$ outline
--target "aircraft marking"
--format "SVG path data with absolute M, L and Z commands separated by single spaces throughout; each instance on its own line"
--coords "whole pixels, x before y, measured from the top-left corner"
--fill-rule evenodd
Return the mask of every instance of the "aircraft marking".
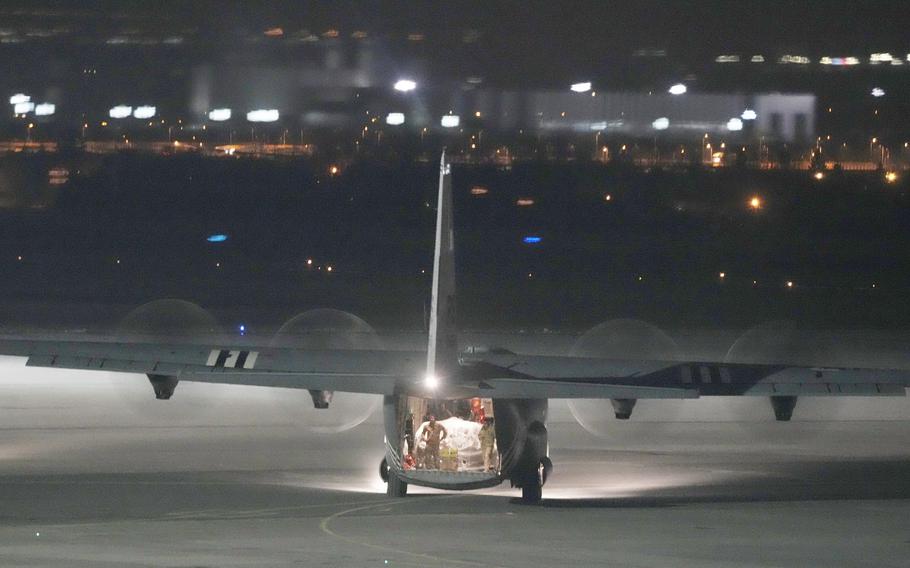
M 249 369 L 254 369 L 258 356 L 258 352 L 245 350 L 219 350 L 215 349 L 210 352 L 205 366 L 220 368 Z

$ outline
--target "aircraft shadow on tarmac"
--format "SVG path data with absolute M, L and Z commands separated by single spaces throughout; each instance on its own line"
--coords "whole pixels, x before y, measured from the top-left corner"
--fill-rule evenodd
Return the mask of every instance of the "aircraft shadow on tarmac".
M 653 508 L 682 506 L 692 504 L 856 500 L 889 500 L 910 499 L 910 460 L 864 460 L 811 461 L 775 465 L 773 469 L 763 474 L 741 475 L 690 486 L 662 487 L 614 497 L 546 498 L 546 490 L 540 506 L 554 508 Z M 519 503 L 520 498 L 510 500 Z

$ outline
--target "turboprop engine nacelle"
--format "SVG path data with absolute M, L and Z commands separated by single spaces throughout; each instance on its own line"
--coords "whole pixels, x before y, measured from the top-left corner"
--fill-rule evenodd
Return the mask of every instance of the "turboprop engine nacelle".
M 611 401 L 616 419 L 624 420 L 628 420 L 631 416 L 633 410 L 638 399 L 611 399 Z
M 179 381 L 177 377 L 164 375 L 147 374 L 148 378 L 153 388 L 157 400 L 167 400 L 171 398 Z
M 327 390 L 311 390 L 308 391 L 312 398 L 315 409 L 328 409 L 335 391 Z

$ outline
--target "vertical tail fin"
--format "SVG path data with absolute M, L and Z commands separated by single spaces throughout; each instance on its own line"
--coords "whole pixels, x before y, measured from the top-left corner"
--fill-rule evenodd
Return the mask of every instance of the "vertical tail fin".
M 450 166 L 443 151 L 441 158 L 437 207 L 436 229 L 427 358 L 427 376 L 428 386 L 450 375 L 457 365 L 458 355 L 457 333 L 455 322 L 455 279 L 454 246 L 453 202 Z

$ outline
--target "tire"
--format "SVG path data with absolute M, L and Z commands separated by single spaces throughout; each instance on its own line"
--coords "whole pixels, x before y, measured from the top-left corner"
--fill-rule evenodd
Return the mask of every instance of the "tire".
M 540 462 L 536 471 L 530 475 L 525 483 L 522 487 L 522 502 L 529 504 L 539 503 L 542 499 L 542 488 L 553 468 L 551 460 L 547 457 L 543 457 Z
M 387 496 L 392 497 L 403 497 L 407 495 L 408 484 L 402 480 L 395 472 L 389 471 L 388 475 L 387 490 Z
M 542 499 L 542 486 L 538 483 L 532 483 L 534 484 L 529 484 L 522 487 L 522 502 L 528 504 L 534 504 L 539 503 Z

